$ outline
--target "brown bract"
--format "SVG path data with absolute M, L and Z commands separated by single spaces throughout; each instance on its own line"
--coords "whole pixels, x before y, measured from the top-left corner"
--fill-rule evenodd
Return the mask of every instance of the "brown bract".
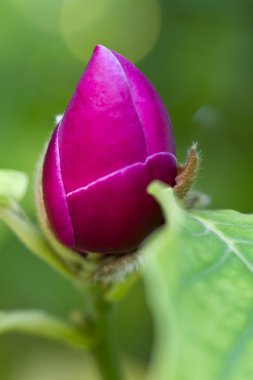
M 174 192 L 177 197 L 181 199 L 183 199 L 191 188 L 196 180 L 198 172 L 200 160 L 200 156 L 197 150 L 197 145 L 195 142 L 190 149 L 188 153 L 188 157 L 186 162 L 184 165 L 180 165 L 178 168 L 178 174 L 176 178 L 176 184 L 174 187 Z

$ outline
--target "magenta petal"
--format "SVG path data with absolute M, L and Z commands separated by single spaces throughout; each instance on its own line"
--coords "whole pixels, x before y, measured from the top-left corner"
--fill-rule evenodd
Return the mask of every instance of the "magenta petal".
M 108 49 L 99 45 L 95 50 L 91 59 L 78 85 L 75 93 L 60 124 L 59 135 L 59 140 L 62 175 L 66 191 L 69 192 L 86 185 L 108 174 L 137 162 L 144 162 L 147 157 L 147 149 L 145 135 L 134 104 L 126 75 L 115 55 Z
M 177 169 L 175 157 L 170 154 L 161 153 L 152 156 L 147 159 L 145 163 L 138 163 L 116 172 L 93 183 L 81 189 L 68 194 L 67 198 L 74 230 L 77 250 L 110 253 L 120 253 L 129 252 L 135 250 L 146 236 L 162 223 L 162 214 L 159 206 L 153 198 L 147 194 L 146 189 L 148 185 L 152 180 L 157 179 L 162 180 L 173 187 Z
M 133 100 L 139 116 L 140 121 L 145 132 L 149 156 L 158 152 L 170 152 L 175 154 L 175 146 L 171 122 L 167 111 L 162 100 L 156 90 L 140 71 L 138 70 L 136 66 L 119 54 L 115 52 L 112 52 L 119 61 L 127 77 Z
M 146 189 L 151 180 L 158 179 L 174 187 L 177 173 L 174 142 L 170 119 L 162 101 L 154 88 L 144 76 L 134 65 L 118 54 L 102 46 L 97 46 L 88 65 L 79 82 L 65 113 L 50 142 L 43 169 L 43 192 L 48 218 L 56 235 L 61 242 L 77 251 L 87 252 L 116 253 L 120 254 L 135 250 L 146 236 L 162 223 L 162 214 L 159 206 L 153 198 L 147 194 Z
M 58 239 L 64 244 L 70 247 L 74 247 L 74 238 L 73 229 L 69 213 L 68 205 L 66 199 L 66 195 L 61 176 L 58 142 L 57 135 L 58 129 L 56 129 L 49 144 L 49 146 L 45 158 L 43 169 L 43 178 L 42 183 L 44 200 L 48 217 L 51 225 Z

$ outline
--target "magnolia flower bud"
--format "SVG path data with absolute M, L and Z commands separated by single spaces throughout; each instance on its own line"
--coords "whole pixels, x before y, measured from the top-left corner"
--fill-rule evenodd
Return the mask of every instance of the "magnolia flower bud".
M 42 196 L 49 224 L 54 234 L 62 244 L 78 252 L 98 252 L 107 254 L 120 254 L 136 250 L 145 237 L 161 224 L 163 219 L 160 207 L 152 197 L 148 195 L 146 189 L 150 182 L 156 179 L 174 187 L 177 173 L 177 166 L 172 128 L 168 114 L 158 94 L 141 72 L 121 55 L 102 46 L 97 46 L 78 84 L 75 92 L 61 120 L 54 131 L 45 156 L 42 173 Z

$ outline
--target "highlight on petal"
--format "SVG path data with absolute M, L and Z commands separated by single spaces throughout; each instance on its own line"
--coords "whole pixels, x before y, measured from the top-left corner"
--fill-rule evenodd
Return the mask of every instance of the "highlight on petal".
M 111 51 L 98 45 L 78 85 L 75 93 L 64 115 L 59 127 L 59 140 L 62 174 L 65 186 L 67 192 L 72 191 L 79 187 L 87 185 L 97 179 L 119 169 L 137 162 L 144 162 L 148 154 L 146 146 L 145 136 L 141 122 L 138 117 L 129 87 L 127 78 L 119 62 Z
M 159 152 L 166 152 L 168 151 L 175 154 L 175 147 L 173 135 L 172 126 L 169 115 L 159 95 L 155 89 L 142 73 L 138 70 L 136 66 L 119 54 L 115 52 L 113 53 L 120 63 L 128 80 L 128 84 L 131 92 L 132 98 L 136 108 L 140 122 L 144 131 L 148 148 L 149 155 Z
M 47 213 L 51 225 L 56 235 L 62 243 L 70 247 L 74 247 L 74 237 L 72 223 L 69 213 L 68 205 L 66 199 L 66 195 L 61 175 L 58 140 L 58 127 L 54 133 L 50 142 L 45 158 L 43 170 L 43 195 Z

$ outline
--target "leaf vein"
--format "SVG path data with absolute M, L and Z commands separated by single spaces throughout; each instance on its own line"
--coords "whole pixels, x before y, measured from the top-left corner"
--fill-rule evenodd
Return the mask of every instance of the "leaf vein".
M 241 253 L 238 249 L 235 244 L 235 240 L 233 240 L 227 236 L 221 231 L 217 228 L 215 224 L 210 221 L 208 221 L 202 217 L 198 215 L 194 215 L 192 214 L 193 219 L 197 220 L 197 221 L 203 225 L 208 229 L 231 250 L 244 265 L 253 275 L 253 266 Z

